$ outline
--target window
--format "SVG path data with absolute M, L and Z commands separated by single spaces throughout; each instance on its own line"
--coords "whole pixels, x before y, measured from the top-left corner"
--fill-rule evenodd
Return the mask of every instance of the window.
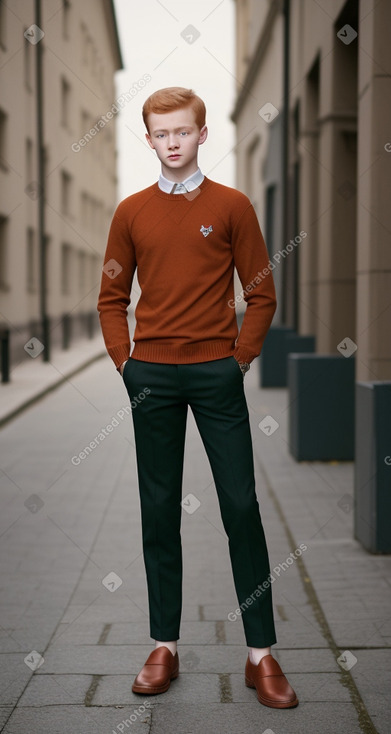
M 5 51 L 7 50 L 6 45 L 6 8 L 3 2 L 0 1 L 0 47 Z
M 32 182 L 33 178 L 33 143 L 31 139 L 27 137 L 26 142 L 26 156 L 25 175 L 25 179 L 28 184 Z
M 79 251 L 79 290 L 83 293 L 86 286 L 86 253 L 83 251 Z
M 95 78 L 96 77 L 98 68 L 98 54 L 95 45 L 92 45 L 91 52 L 91 68 L 92 74 Z
M 36 291 L 37 283 L 37 252 L 35 234 L 34 230 L 30 227 L 27 230 L 27 240 L 26 244 L 27 248 L 26 257 L 26 282 L 27 292 L 32 293 Z
M 85 193 L 85 205 L 84 218 L 83 222 L 85 227 L 88 229 L 92 228 L 91 227 L 91 199 L 90 195 L 86 192 Z
M 83 191 L 82 193 L 81 191 L 80 202 L 80 220 L 83 227 L 87 226 L 86 225 L 87 217 L 87 193 Z
M 71 199 L 72 177 L 67 172 L 63 171 L 61 173 L 61 212 L 67 216 L 71 216 L 72 207 L 71 204 Z
M 268 251 L 271 256 L 275 251 L 274 235 L 275 213 L 275 197 L 276 189 L 275 185 L 269 185 L 266 190 L 266 216 L 265 239 Z
M 7 276 L 8 262 L 7 264 L 8 248 L 8 219 L 0 215 L 0 290 L 8 290 Z
M 82 109 L 81 114 L 81 118 L 80 116 L 81 123 L 80 136 L 82 137 L 88 132 L 91 127 L 91 124 L 90 117 L 89 113 Z
M 100 260 L 97 256 L 93 255 L 90 258 L 90 281 L 91 287 L 96 287 L 97 284 L 99 284 L 101 275 L 99 266 L 100 264 Z
M 98 54 L 97 69 L 97 79 L 99 80 L 100 84 L 102 90 L 106 91 L 106 68 L 100 56 Z M 107 93 L 107 97 L 109 98 L 109 96 Z
M 6 171 L 8 170 L 8 165 L 5 157 L 7 150 L 7 130 L 8 116 L 4 111 L 0 109 L 0 168 Z
M 90 228 L 93 232 L 97 229 L 97 201 L 94 196 L 91 199 L 91 215 Z
M 104 212 L 104 206 L 102 201 L 98 201 L 97 222 L 97 226 L 98 232 L 103 232 L 104 230 L 105 225 Z
M 49 153 L 48 146 L 44 146 L 43 157 L 43 174 L 45 190 L 45 199 L 48 200 L 48 196 L 49 188 L 48 184 L 49 168 Z
M 85 24 L 83 22 L 80 27 L 81 29 L 81 59 L 83 66 L 89 67 L 92 69 L 93 64 L 94 48 L 92 39 Z
M 62 76 L 61 83 L 61 107 L 60 111 L 61 117 L 61 125 L 64 127 L 69 129 L 70 119 L 70 97 L 71 91 L 70 86 L 67 80 Z
M 246 149 L 246 161 L 245 172 L 246 178 L 245 180 L 246 192 L 254 207 L 256 210 L 256 205 L 253 199 L 254 195 L 254 191 L 257 191 L 257 187 L 258 181 L 257 176 L 256 163 L 258 159 L 258 152 L 257 150 L 261 140 L 260 136 L 257 132 L 250 142 Z
M 26 88 L 30 91 L 32 91 L 32 81 L 33 67 L 32 46 L 30 42 L 24 37 L 24 44 L 23 48 L 24 52 L 24 79 Z M 27 27 L 23 30 L 26 31 Z
M 106 209 L 105 216 L 105 224 L 104 231 L 108 233 L 110 228 L 112 219 L 113 217 L 114 210 L 111 206 Z
M 63 295 L 68 295 L 71 291 L 71 277 L 72 255 L 72 246 L 63 242 L 61 250 L 61 291 Z
M 87 34 L 86 45 L 86 62 L 87 66 L 91 69 L 93 64 L 93 52 L 94 54 L 93 42 L 90 35 Z
M 62 29 L 63 39 L 69 39 L 69 33 L 70 15 L 71 5 L 70 0 L 63 0 L 62 17 Z
M 45 292 L 49 294 L 51 281 L 50 275 L 51 273 L 51 264 L 50 260 L 51 256 L 51 249 L 50 245 L 51 237 L 47 234 L 45 234 L 44 237 L 45 256 L 46 270 L 47 277 L 46 278 L 46 288 Z M 38 264 L 38 257 L 37 262 Z
M 80 27 L 81 31 L 81 56 L 82 64 L 85 65 L 87 64 L 87 29 L 84 23 L 82 23 Z

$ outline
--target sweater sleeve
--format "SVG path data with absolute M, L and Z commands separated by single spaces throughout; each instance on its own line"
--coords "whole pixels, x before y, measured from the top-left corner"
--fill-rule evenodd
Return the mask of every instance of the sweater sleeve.
M 130 303 L 130 295 L 136 264 L 136 257 L 127 222 L 123 212 L 123 205 L 119 204 L 114 214 L 110 227 L 102 272 L 100 291 L 97 304 L 102 332 L 106 348 L 117 369 L 130 356 L 130 340 L 127 316 L 127 310 Z
M 232 233 L 232 248 L 234 261 L 243 289 L 242 295 L 246 304 L 246 309 L 240 331 L 235 345 L 234 356 L 239 362 L 250 362 L 260 354 L 267 333 L 272 321 L 277 305 L 276 295 L 272 271 L 268 266 L 269 262 L 269 256 L 253 205 L 249 204 L 234 226 Z

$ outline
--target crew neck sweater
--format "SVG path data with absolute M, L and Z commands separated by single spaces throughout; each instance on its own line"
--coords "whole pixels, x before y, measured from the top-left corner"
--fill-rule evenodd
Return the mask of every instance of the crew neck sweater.
M 266 246 L 255 211 L 248 197 L 237 190 L 215 182 L 205 176 L 197 190 L 182 195 L 163 192 L 156 183 L 124 199 L 116 208 L 109 231 L 97 308 L 106 348 L 117 369 L 130 357 L 130 341 L 127 315 L 133 279 L 136 269 L 141 294 L 135 310 L 136 323 L 132 359 L 150 362 L 181 364 L 203 362 L 233 356 L 240 362 L 251 362 L 259 355 L 276 308 L 276 294 Z M 242 293 L 246 308 L 239 334 L 235 310 L 234 271 L 236 267 L 243 289 Z

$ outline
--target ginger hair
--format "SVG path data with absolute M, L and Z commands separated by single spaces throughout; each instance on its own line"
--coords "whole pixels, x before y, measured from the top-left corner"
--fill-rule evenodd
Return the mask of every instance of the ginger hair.
M 148 97 L 144 103 L 142 110 L 143 120 L 149 134 L 148 117 L 150 113 L 163 114 L 183 108 L 191 107 L 194 110 L 196 126 L 200 129 L 205 125 L 206 113 L 206 108 L 202 99 L 191 89 L 177 87 L 169 87 L 158 90 Z

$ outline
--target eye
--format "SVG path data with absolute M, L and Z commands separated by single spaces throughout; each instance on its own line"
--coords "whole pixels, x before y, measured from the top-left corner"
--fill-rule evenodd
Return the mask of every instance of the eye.
M 187 131 L 183 131 L 179 134 L 182 135 L 188 135 L 188 132 Z

